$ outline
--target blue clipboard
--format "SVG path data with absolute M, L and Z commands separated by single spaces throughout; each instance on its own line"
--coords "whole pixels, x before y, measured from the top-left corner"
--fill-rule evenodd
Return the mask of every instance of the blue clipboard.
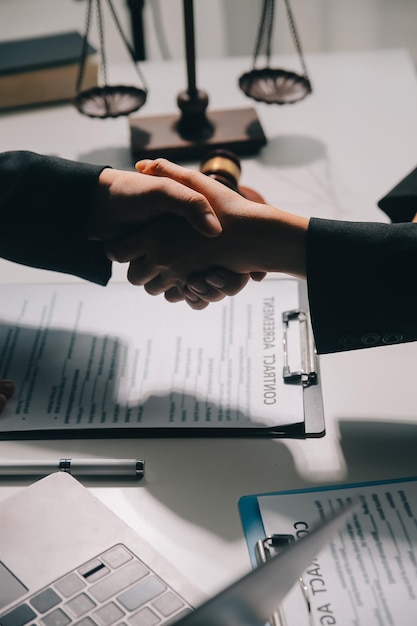
M 257 561 L 255 551 L 255 546 L 258 540 L 263 539 L 267 536 L 262 518 L 259 502 L 259 498 L 266 496 L 273 496 L 278 498 L 283 495 L 290 495 L 314 493 L 329 491 L 356 489 L 367 487 L 386 485 L 392 485 L 404 483 L 417 482 L 417 476 L 402 478 L 378 480 L 341 484 L 327 485 L 316 487 L 252 494 L 243 496 L 239 499 L 238 508 L 252 566 L 256 567 Z M 280 533 L 280 528 L 275 530 Z
M 251 564 L 254 569 L 260 564 L 260 546 L 265 546 L 266 560 L 274 553 L 267 554 L 273 540 L 279 540 L 286 537 L 297 542 L 295 529 L 300 517 L 294 517 L 294 510 L 311 525 L 318 523 L 315 518 L 321 510 L 325 516 L 332 509 L 353 499 L 360 501 L 353 519 L 348 523 L 343 531 L 334 537 L 329 536 L 328 545 L 317 561 L 304 572 L 300 572 L 300 583 L 308 608 L 308 624 L 312 624 L 323 615 L 323 607 L 330 606 L 330 598 L 335 606 L 339 600 L 342 618 L 350 610 L 354 594 L 338 579 L 337 566 L 341 552 L 350 554 L 346 563 L 352 565 L 360 553 L 362 570 L 354 570 L 358 583 L 357 592 L 363 596 L 365 609 L 356 609 L 355 618 L 358 624 L 372 624 L 372 614 L 365 611 L 386 611 L 387 615 L 409 614 L 414 605 L 406 604 L 414 599 L 408 596 L 410 588 L 415 589 L 414 583 L 417 578 L 417 559 L 411 560 L 410 553 L 417 555 L 417 476 L 403 478 L 332 485 L 291 490 L 254 494 L 241 497 L 238 506 Z M 311 576 L 321 576 L 323 564 L 323 580 L 331 578 L 333 587 L 333 597 L 329 591 L 328 601 L 317 604 L 318 593 L 311 593 Z M 372 579 L 373 574 L 378 571 L 380 581 L 387 572 L 392 575 L 383 592 L 387 602 L 383 610 L 376 604 L 378 599 Z M 271 626 L 280 626 L 286 622 L 280 611 L 270 620 Z M 410 625 L 416 623 L 405 620 L 400 623 Z M 273 526 L 274 518 L 282 521 Z M 395 570 L 399 562 L 402 568 Z

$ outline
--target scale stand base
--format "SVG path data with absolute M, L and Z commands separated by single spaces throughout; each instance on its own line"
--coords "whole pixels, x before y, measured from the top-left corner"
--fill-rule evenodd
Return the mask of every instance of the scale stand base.
M 211 136 L 200 140 L 185 138 L 179 134 L 178 127 L 179 115 L 169 115 L 146 117 L 131 117 L 129 121 L 131 138 L 131 148 L 134 159 L 155 158 L 162 157 L 178 162 L 198 159 L 215 149 L 227 149 L 238 155 L 247 155 L 256 154 L 267 142 L 266 138 L 254 108 L 244 108 L 240 109 L 229 109 L 207 112 L 207 118 L 213 128 Z

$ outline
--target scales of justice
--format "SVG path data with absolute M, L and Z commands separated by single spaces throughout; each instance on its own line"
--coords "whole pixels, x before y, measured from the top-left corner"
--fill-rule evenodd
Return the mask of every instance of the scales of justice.
M 183 7 L 187 80 L 187 87 L 177 95 L 178 114 L 151 116 L 131 115 L 145 104 L 148 90 L 145 79 L 135 57 L 135 53 L 123 31 L 111 0 L 106 1 L 115 24 L 136 69 L 141 86 L 109 85 L 107 79 L 103 18 L 101 0 L 87 0 L 87 9 L 83 51 L 81 55 L 74 104 L 81 114 L 102 119 L 129 116 L 132 155 L 136 159 L 163 157 L 176 161 L 192 160 L 218 149 L 228 150 L 238 155 L 248 155 L 257 153 L 267 141 L 255 109 L 251 107 L 234 109 L 210 110 L 208 94 L 197 87 L 193 0 L 183 0 Z M 302 67 L 302 74 L 270 67 L 272 29 L 274 20 L 275 0 L 263 0 L 260 19 L 253 57 L 253 68 L 239 78 L 239 88 L 249 97 L 257 101 L 272 104 L 290 104 L 302 99 L 312 91 L 293 16 L 288 0 L 284 0 L 292 36 Z M 82 83 L 94 3 L 96 8 L 98 33 L 100 41 L 100 63 L 103 85 L 82 92 Z M 256 66 L 262 47 L 265 47 L 266 64 L 259 70 Z

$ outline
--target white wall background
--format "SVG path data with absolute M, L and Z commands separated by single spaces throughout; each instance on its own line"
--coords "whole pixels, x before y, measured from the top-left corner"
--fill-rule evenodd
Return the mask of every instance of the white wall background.
M 320 51 L 407 47 L 417 63 L 417 0 L 292 0 L 291 4 L 305 53 Z M 214 56 L 252 54 L 262 0 L 194 0 L 198 55 L 203 56 Z M 0 40 L 3 40 L 75 29 L 82 31 L 86 6 L 85 0 L 0 0 Z M 182 0 L 146 0 L 145 16 L 146 30 L 146 46 L 149 59 L 183 56 Z M 294 48 L 289 33 L 283 0 L 276 0 L 277 6 L 274 33 L 274 52 L 293 52 Z M 119 61 L 125 57 L 126 53 L 110 19 L 106 19 L 106 29 L 109 60 Z M 129 32 L 128 13 L 125 0 L 113 0 L 125 27 Z

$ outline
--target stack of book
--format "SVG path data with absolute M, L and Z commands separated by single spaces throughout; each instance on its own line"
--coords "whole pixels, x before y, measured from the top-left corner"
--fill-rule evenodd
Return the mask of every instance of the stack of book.
M 9 109 L 18 107 L 56 102 L 69 101 L 76 95 L 76 84 L 80 63 L 83 41 L 82 37 L 77 31 L 72 31 L 48 36 L 0 42 L 0 109 Z M 89 45 L 86 57 L 83 83 L 82 88 L 87 89 L 97 85 L 98 77 L 98 56 L 95 49 Z

